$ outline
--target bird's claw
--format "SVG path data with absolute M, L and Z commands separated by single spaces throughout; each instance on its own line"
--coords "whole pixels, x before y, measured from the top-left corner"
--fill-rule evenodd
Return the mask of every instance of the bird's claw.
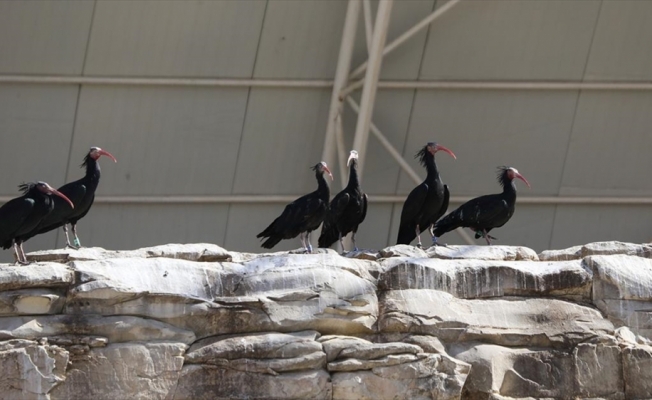
M 27 261 L 18 260 L 17 259 L 16 264 L 23 265 L 23 266 L 31 264 L 31 262 Z
M 420 249 L 422 248 L 422 244 L 420 243 L 419 243 L 415 246 Z
M 71 248 L 69 249 L 79 250 L 80 248 L 80 247 L 69 244 L 66 244 L 65 248 Z
M 439 246 L 442 247 L 447 247 L 449 246 L 445 243 L 440 243 L 436 241 L 433 241 L 432 245 L 430 246 L 433 247 Z

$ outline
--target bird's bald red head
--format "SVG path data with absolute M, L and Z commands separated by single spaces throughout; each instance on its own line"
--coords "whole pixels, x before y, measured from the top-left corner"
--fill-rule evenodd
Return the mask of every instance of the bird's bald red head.
M 108 157 L 112 159 L 113 161 L 117 163 L 117 161 L 115 157 L 110 153 L 109 152 L 98 147 L 91 147 L 90 151 L 89 152 L 89 156 L 95 160 L 99 158 L 103 155 Z
M 529 187 L 527 188 L 531 188 L 531 187 L 529 183 L 524 176 L 521 175 L 516 169 L 512 167 L 509 167 L 505 170 L 507 171 L 507 175 L 510 180 L 512 180 L 516 178 L 521 180 Z
M 457 158 L 456 157 L 454 153 L 449 149 L 435 142 L 429 142 L 427 145 L 427 150 L 434 156 L 437 151 L 443 151 L 447 153 L 453 157 L 455 159 Z
M 332 174 L 329 168 L 328 167 L 326 162 L 322 161 L 319 165 L 320 171 L 325 172 L 328 174 L 332 181 L 334 179 Z
M 57 196 L 63 199 L 74 209 L 74 205 L 70 199 L 66 196 L 57 190 L 53 188 L 48 184 L 45 182 L 39 181 L 36 185 L 37 189 L 43 193 L 48 194 L 52 194 Z

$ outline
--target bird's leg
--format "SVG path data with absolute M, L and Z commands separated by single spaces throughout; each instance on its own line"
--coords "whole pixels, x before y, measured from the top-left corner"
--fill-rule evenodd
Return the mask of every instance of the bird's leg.
M 22 254 L 22 261 L 19 260 L 18 262 L 23 265 L 27 265 L 30 264 L 27 260 L 25 255 L 24 250 L 22 246 L 22 242 L 21 242 L 19 243 L 18 244 L 18 248 L 20 251 L 21 256 Z
M 483 234 L 484 237 L 487 242 L 488 245 L 491 245 L 490 237 L 487 232 L 486 229 L 484 229 L 482 230 Z
M 67 224 L 64 224 L 63 227 L 64 232 L 66 240 L 66 248 L 74 248 L 72 249 L 76 248 L 70 244 L 70 243 Z
M 72 223 L 71 226 L 72 226 L 72 230 L 74 237 L 74 245 L 75 245 L 77 249 L 81 248 L 81 244 L 79 239 L 77 235 L 76 227 L 76 223 Z
M 420 237 L 420 229 L 418 224 L 415 231 L 418 242 L 417 246 L 418 248 L 422 248 L 422 245 Z
M 339 234 L 339 240 L 341 247 L 342 254 L 346 253 L 343 241 L 343 237 L 340 231 Z
M 313 249 L 311 243 L 311 232 L 310 230 L 307 234 L 307 244 L 306 248 L 308 253 L 312 253 Z
M 440 246 L 447 247 L 447 244 L 443 243 L 443 244 L 438 243 L 438 238 L 435 236 L 434 231 L 434 224 L 431 224 L 429 230 L 429 232 L 431 236 L 432 242 L 432 246 Z
M 352 240 L 354 247 L 354 251 L 359 251 L 358 247 L 357 246 L 355 238 L 356 233 L 354 230 L 352 233 Z
M 20 255 L 18 249 L 18 244 L 14 241 L 12 239 L 13 245 L 14 255 L 15 259 L 15 263 L 18 264 L 20 263 L 21 259 L 20 260 Z
M 300 242 L 303 249 L 306 250 L 307 247 L 305 243 L 304 237 L 304 233 L 302 231 L 299 235 Z

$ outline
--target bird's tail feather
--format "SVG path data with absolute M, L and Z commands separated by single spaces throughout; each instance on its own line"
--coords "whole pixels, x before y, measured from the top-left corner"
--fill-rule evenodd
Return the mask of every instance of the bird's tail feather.
M 461 220 L 457 212 L 450 213 L 435 223 L 434 234 L 437 237 L 439 237 L 446 233 L 451 231 L 461 226 Z
M 397 239 L 397 244 L 409 244 L 416 238 L 416 234 L 415 229 L 417 227 L 412 228 L 406 225 L 400 227 Z
M 270 236 L 266 241 L 261 244 L 261 247 L 269 249 L 271 249 L 282 240 L 282 237 L 278 236 Z
M 339 233 L 335 227 L 328 227 L 324 226 L 318 240 L 318 246 L 321 248 L 328 248 L 338 240 L 339 240 Z

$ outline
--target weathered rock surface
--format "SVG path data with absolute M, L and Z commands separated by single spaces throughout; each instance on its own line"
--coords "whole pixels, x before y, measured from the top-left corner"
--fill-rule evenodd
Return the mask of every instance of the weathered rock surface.
M 540 297 L 547 296 L 565 298 L 577 301 L 590 302 L 591 298 L 592 272 L 579 261 L 542 262 L 528 261 L 443 260 L 432 259 L 402 258 L 398 257 L 382 261 L 385 272 L 379 282 L 379 288 L 388 290 L 403 289 L 430 289 L 447 292 L 459 298 L 465 299 L 486 298 L 508 296 L 525 296 Z
M 534 250 L 520 246 L 503 246 L 499 245 L 487 246 L 461 245 L 450 245 L 446 246 L 433 246 L 427 249 L 426 253 L 430 258 L 451 259 L 495 260 L 510 261 L 520 261 L 524 260 L 539 261 L 539 257 Z
M 652 245 L 604 242 L 535 254 L 530 248 L 503 246 L 453 246 L 424 249 L 403 245 L 340 255 L 330 249 L 319 249 L 311 255 L 297 251 L 254 254 L 231 252 L 212 244 L 173 244 L 128 251 L 113 251 L 98 248 L 33 252 L 27 257 L 40 262 L 26 266 L 0 265 L 0 367 L 4 368 L 0 386 L 2 398 L 17 399 L 271 399 L 537 399 L 652 399 Z

